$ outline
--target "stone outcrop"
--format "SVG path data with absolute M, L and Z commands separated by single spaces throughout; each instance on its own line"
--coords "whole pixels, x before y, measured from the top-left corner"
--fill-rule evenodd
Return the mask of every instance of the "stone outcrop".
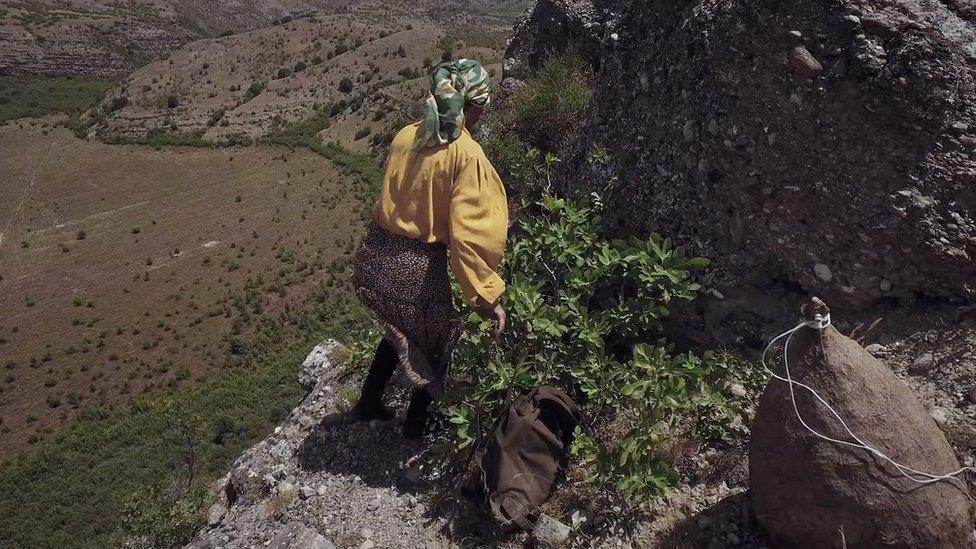
M 516 23 L 506 54 L 504 69 L 504 79 L 509 81 L 509 86 L 515 80 L 522 79 L 543 64 L 551 54 L 566 51 L 571 51 L 581 54 L 595 66 L 599 64 L 603 49 L 604 41 L 611 39 L 613 24 L 588 0 L 537 0 L 525 17 Z
M 924 484 L 907 479 L 893 465 L 866 450 L 817 438 L 803 423 L 825 436 L 844 441 L 854 440 L 834 414 L 810 392 L 795 384 L 793 397 L 786 382 L 772 378 L 762 396 L 752 432 L 749 460 L 752 501 L 757 519 L 777 547 L 921 547 L 970 548 L 973 534 L 971 506 L 966 482 L 960 478 Z M 793 336 L 788 353 L 790 378 L 813 388 L 836 412 L 853 434 L 905 466 L 938 475 L 958 471 L 960 466 L 943 433 L 904 383 L 886 365 L 831 326 L 823 331 L 805 326 Z M 809 314 L 827 309 L 820 301 L 808 305 Z M 776 370 L 785 377 L 784 367 Z
M 442 519 L 427 517 L 421 490 L 428 483 L 425 471 L 417 463 L 425 448 L 422 441 L 401 440 L 397 425 L 344 424 L 340 411 L 349 404 L 338 394 L 344 391 L 342 360 L 347 351 L 336 341 L 327 340 L 314 348 L 300 369 L 299 382 L 307 393 L 289 416 L 264 440 L 246 450 L 216 486 L 217 499 L 207 514 L 208 524 L 187 549 L 270 547 L 280 549 L 330 549 L 335 546 L 384 547 L 443 547 L 445 542 Z
M 711 341 L 759 343 L 764 321 L 783 314 L 781 294 L 817 293 L 847 311 L 870 310 L 892 303 L 908 303 L 920 296 L 956 303 L 973 298 L 976 284 L 976 16 L 964 3 L 909 0 L 772 0 L 765 2 L 603 0 L 582 9 L 569 2 L 540 0 L 517 32 L 506 62 L 513 69 L 529 65 L 543 52 L 578 47 L 565 42 L 578 34 L 553 32 L 553 22 L 582 20 L 582 13 L 600 22 L 612 22 L 614 39 L 603 36 L 596 90 L 577 142 L 565 152 L 571 188 L 603 189 L 607 172 L 586 162 L 586 153 L 597 145 L 612 151 L 619 184 L 612 193 L 610 207 L 617 215 L 611 230 L 619 234 L 661 232 L 691 252 L 714 260 L 704 280 L 708 292 L 697 331 Z M 583 49 L 593 43 L 583 36 Z

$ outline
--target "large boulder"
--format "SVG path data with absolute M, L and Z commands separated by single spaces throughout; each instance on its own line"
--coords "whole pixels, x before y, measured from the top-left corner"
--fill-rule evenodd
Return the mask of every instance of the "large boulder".
M 597 3 L 596 20 L 613 22 L 612 40 L 603 35 L 596 89 L 578 141 L 565 154 L 570 189 L 604 192 L 611 170 L 620 181 L 607 195 L 616 218 L 609 228 L 615 234 L 660 232 L 691 252 L 714 260 L 704 280 L 710 296 L 699 332 L 710 343 L 757 342 L 765 324 L 782 313 L 768 293 L 816 293 L 849 310 L 876 310 L 880 305 L 927 296 L 950 302 L 971 299 L 976 291 L 976 14 L 968 2 L 920 2 L 916 0 L 769 0 L 761 2 L 717 2 L 713 0 L 605 0 Z M 536 21 L 535 35 L 521 25 L 509 54 L 515 67 L 532 63 L 518 58 L 519 51 L 538 56 L 557 49 L 588 48 L 593 41 L 576 31 L 553 32 L 576 20 L 574 6 L 561 15 L 551 13 L 567 2 L 541 1 L 527 21 Z M 612 151 L 612 169 L 586 161 L 595 145 Z
M 788 384 L 773 378 L 762 396 L 753 428 L 749 459 L 753 507 L 757 520 L 777 546 L 823 548 L 848 547 L 969 548 L 973 529 L 969 496 L 965 482 L 955 479 L 922 485 L 907 479 L 889 463 L 868 451 L 820 439 L 805 428 L 796 415 Z M 793 380 L 813 387 L 859 437 L 903 465 L 934 474 L 952 473 L 960 467 L 945 437 L 906 386 L 880 361 L 832 327 L 822 331 L 807 326 L 796 333 L 788 348 L 789 367 Z M 853 440 L 833 414 L 808 391 L 795 386 L 796 408 L 811 428 L 827 436 L 846 441 Z M 821 301 L 807 306 L 809 313 L 827 312 Z

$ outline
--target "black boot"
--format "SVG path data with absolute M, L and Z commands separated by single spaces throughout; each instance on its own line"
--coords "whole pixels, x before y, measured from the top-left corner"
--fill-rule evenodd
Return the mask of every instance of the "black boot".
M 428 408 L 433 399 L 427 391 L 422 389 L 413 391 L 403 427 L 403 435 L 407 438 L 418 438 L 423 436 L 428 413 Z
M 399 359 L 395 349 L 391 343 L 383 338 L 377 349 L 369 371 L 364 383 L 360 400 L 352 410 L 350 415 L 353 421 L 391 420 L 395 415 L 393 411 L 383 405 L 383 395 L 387 384 L 395 371 Z

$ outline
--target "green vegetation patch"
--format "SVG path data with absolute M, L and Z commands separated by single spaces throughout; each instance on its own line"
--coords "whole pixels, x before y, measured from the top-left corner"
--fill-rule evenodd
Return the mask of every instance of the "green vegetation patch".
M 667 339 L 666 324 L 674 305 L 695 299 L 700 288 L 695 274 L 709 264 L 704 258 L 689 258 L 666 237 L 654 234 L 617 238 L 607 230 L 611 199 L 627 183 L 613 173 L 613 152 L 595 145 L 586 156 L 596 177 L 587 187 L 595 192 L 556 192 L 571 187 L 556 152 L 570 139 L 590 100 L 591 73 L 584 61 L 571 54 L 556 57 L 535 73 L 495 119 L 484 147 L 504 178 L 519 211 L 501 268 L 508 287 L 502 301 L 508 312 L 508 328 L 501 345 L 493 345 L 489 322 L 476 312 L 467 317 L 467 329 L 458 345 L 446 401 L 449 420 L 456 427 L 454 450 L 460 457 L 479 441 L 501 412 L 509 392 L 516 395 L 542 383 L 565 389 L 584 409 L 584 421 L 575 439 L 573 483 L 563 489 L 580 491 L 570 498 L 584 499 L 602 492 L 642 502 L 662 494 L 680 480 L 674 468 L 682 447 L 699 443 L 719 443 L 740 438 L 745 432 L 745 418 L 765 381 L 761 369 L 725 352 L 688 352 Z
M 310 347 L 326 336 L 350 343 L 353 351 L 348 364 L 360 364 L 375 341 L 365 341 L 377 333 L 375 325 L 348 287 L 343 285 L 323 287 L 301 308 L 291 309 L 273 321 L 264 318 L 250 336 L 238 336 L 229 341 L 227 366 L 216 371 L 204 386 L 168 397 L 150 398 L 121 411 L 89 410 L 75 430 L 60 435 L 35 454 L 23 457 L 0 471 L 0 547 L 8 549 L 118 546 L 123 535 L 137 535 L 150 541 L 152 546 L 162 548 L 183 545 L 204 522 L 211 482 L 225 474 L 240 452 L 267 434 L 295 406 L 300 391 L 297 381 L 298 368 Z M 343 276 L 349 260 L 342 258 L 329 269 Z
M 55 113 L 81 113 L 99 102 L 107 91 L 116 84 L 111 80 L 88 80 L 68 78 L 53 78 L 29 76 L 0 77 L 0 123 L 23 117 L 38 117 Z
M 485 435 L 481 430 L 500 414 L 510 388 L 515 396 L 539 385 L 553 385 L 566 391 L 583 406 L 585 423 L 577 434 L 576 463 L 597 486 L 638 501 L 662 494 L 676 481 L 672 450 L 692 440 L 714 442 L 745 434 L 741 414 L 753 404 L 747 395 L 756 395 L 764 380 L 758 370 L 727 354 L 708 352 L 700 355 L 680 351 L 666 339 L 664 325 L 675 302 L 694 300 L 699 289 L 693 275 L 709 263 L 701 258 L 688 258 L 667 239 L 655 234 L 645 238 L 609 239 L 602 236 L 604 204 L 596 193 L 584 201 L 559 198 L 547 193 L 536 202 L 525 205 L 518 227 L 509 244 L 503 267 L 508 289 L 502 300 L 510 316 L 503 345 L 493 346 L 489 322 L 472 312 L 460 344 L 448 395 L 450 421 L 456 426 L 457 447 L 465 450 Z M 735 385 L 748 389 L 741 396 L 733 391 Z
M 307 148 L 331 160 L 344 175 L 356 177 L 358 198 L 371 204 L 375 197 L 382 174 L 382 170 L 378 163 L 370 156 L 349 151 L 337 143 L 323 142 L 317 134 L 330 126 L 332 117 L 340 112 L 345 105 L 341 102 L 334 105 L 326 105 L 314 110 L 313 115 L 304 121 L 286 125 L 262 138 L 265 143 Z
M 170 478 L 173 465 L 180 460 L 181 446 L 171 443 L 182 426 L 167 412 L 153 402 L 133 406 L 128 412 L 101 418 L 95 412 L 90 421 L 45 447 L 39 454 L 21 460 L 0 473 L 0 513 L 5 518 L 0 523 L 0 546 L 29 548 L 53 547 L 106 546 L 117 527 L 122 506 L 135 493 L 154 489 L 160 478 Z M 231 458 L 243 449 L 243 443 L 256 439 L 270 423 L 278 418 L 268 417 L 267 408 L 285 409 L 296 397 L 298 388 L 294 381 L 295 365 L 302 359 L 297 351 L 247 372 L 239 371 L 225 375 L 209 386 L 179 398 L 174 404 L 208 416 L 219 412 L 240 421 L 242 436 L 230 445 L 205 444 L 200 460 L 203 472 L 211 477 L 218 475 Z
M 508 103 L 509 109 L 501 115 L 502 123 L 517 132 L 523 140 L 538 148 L 548 151 L 556 151 L 578 126 L 592 95 L 592 69 L 580 55 L 566 54 L 554 58 L 536 72 Z
M 198 130 L 186 132 L 163 128 L 156 128 L 150 130 L 143 135 L 137 136 L 126 136 L 118 134 L 107 134 L 99 136 L 101 141 L 108 144 L 125 145 L 145 145 L 160 149 L 166 147 L 192 147 L 211 148 L 250 145 L 250 139 L 244 136 L 234 136 L 218 141 L 212 141 L 203 138 L 204 130 Z M 82 125 L 76 132 L 81 138 L 87 129 Z

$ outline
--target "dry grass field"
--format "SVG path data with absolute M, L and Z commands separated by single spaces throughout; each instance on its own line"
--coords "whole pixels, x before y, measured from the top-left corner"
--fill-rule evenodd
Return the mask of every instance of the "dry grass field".
M 50 129 L 38 124 L 0 126 L 0 282 L 0 460 L 74 422 L 79 409 L 117 406 L 140 397 L 194 385 L 233 360 L 235 334 L 247 325 L 241 320 L 301 301 L 323 278 L 323 269 L 352 250 L 365 207 L 349 178 L 342 176 L 328 159 L 306 150 L 264 146 L 213 149 L 180 147 L 155 150 L 146 146 L 110 145 L 80 140 L 63 128 Z

